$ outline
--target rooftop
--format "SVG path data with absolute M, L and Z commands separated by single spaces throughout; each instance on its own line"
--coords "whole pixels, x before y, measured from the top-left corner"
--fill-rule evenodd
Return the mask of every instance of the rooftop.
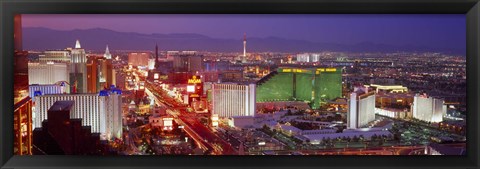
M 56 101 L 49 109 L 48 111 L 58 111 L 69 110 L 73 107 L 74 103 L 74 101 Z

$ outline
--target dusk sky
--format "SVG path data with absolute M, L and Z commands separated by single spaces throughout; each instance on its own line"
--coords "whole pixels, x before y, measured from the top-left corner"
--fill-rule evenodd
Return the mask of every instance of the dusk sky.
M 392 45 L 413 45 L 452 48 L 466 48 L 466 24 L 465 15 L 460 14 L 454 15 L 348 15 L 326 15 L 322 14 L 316 15 L 185 15 L 174 14 L 144 15 L 62 15 L 47 14 L 49 15 L 29 14 L 22 17 L 23 27 L 42 27 L 60 30 L 87 29 L 92 28 L 103 28 L 121 32 L 133 32 L 149 34 L 156 33 L 164 34 L 177 33 L 197 33 L 215 38 L 234 39 L 241 39 L 244 32 L 249 37 L 267 37 L 271 36 L 290 39 L 305 40 L 313 42 L 320 42 L 346 44 L 352 44 L 364 42 L 382 43 Z

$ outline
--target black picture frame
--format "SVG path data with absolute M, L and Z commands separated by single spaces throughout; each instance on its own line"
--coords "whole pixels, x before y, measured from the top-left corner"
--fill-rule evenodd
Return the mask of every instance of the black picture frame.
M 257 0 L 213 0 L 201 2 L 197 0 L 64 0 L 44 0 L 40 2 L 36 0 L 0 0 L 1 24 L 0 32 L 1 37 L 0 74 L 1 83 L 0 90 L 0 165 L 2 169 L 23 168 L 440 168 L 479 168 L 479 161 L 479 115 L 479 78 L 480 18 L 480 4 L 478 0 Z M 242 14 L 246 13 L 257 14 L 399 14 L 465 14 L 467 27 L 467 97 L 468 101 L 467 140 L 467 156 L 461 156 L 103 156 L 13 156 L 13 32 L 13 19 L 15 14 L 89 14 L 87 13 L 100 14 L 159 14 L 163 13 L 176 14 Z

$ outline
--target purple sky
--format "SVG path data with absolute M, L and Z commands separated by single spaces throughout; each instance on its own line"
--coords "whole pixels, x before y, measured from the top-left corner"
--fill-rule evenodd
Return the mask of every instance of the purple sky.
M 79 15 L 49 14 L 45 15 L 35 14 L 23 15 L 22 21 L 24 27 L 43 27 L 60 30 L 84 29 L 93 28 L 104 28 L 122 32 L 155 33 L 197 33 L 216 38 L 235 39 L 241 39 L 244 32 L 250 37 L 267 37 L 272 36 L 291 39 L 307 40 L 314 42 L 322 42 L 348 44 L 367 42 L 382 43 L 392 45 L 415 45 L 450 48 L 466 48 L 466 24 L 465 15 L 460 14 L 452 15 L 354 15 L 347 14 L 337 15 L 327 15 L 323 14 L 315 15 L 216 15 L 188 15 L 170 14 L 148 15 L 101 15 L 85 14 Z

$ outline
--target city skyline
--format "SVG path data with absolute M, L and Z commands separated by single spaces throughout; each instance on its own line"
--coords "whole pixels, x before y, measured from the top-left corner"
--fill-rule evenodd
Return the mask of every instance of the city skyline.
M 242 39 L 220 40 L 196 34 L 157 34 L 123 33 L 97 28 L 85 30 L 59 31 L 43 28 L 22 28 L 22 16 L 18 14 L 15 18 L 14 124 L 15 128 L 14 152 L 18 155 L 466 155 L 467 88 L 466 57 L 438 49 L 418 46 L 420 50 L 406 51 L 386 45 L 371 44 L 330 46 L 325 44 L 279 38 L 250 38 L 249 32 L 239 33 Z M 380 37 L 378 33 L 369 32 L 365 36 Z M 438 39 L 446 39 L 457 34 L 453 32 Z M 397 52 L 369 52 L 373 49 Z M 31 50 L 31 44 L 44 47 Z M 279 27 L 284 32 L 289 30 L 285 27 Z M 398 32 L 413 33 L 405 29 Z M 46 50 L 50 46 L 55 46 L 54 50 Z M 130 48 L 146 50 L 123 50 Z
M 101 28 L 119 32 L 135 33 L 148 35 L 165 34 L 197 34 L 206 36 L 213 39 L 241 41 L 245 32 L 249 38 L 258 38 L 262 39 L 277 38 L 291 40 L 344 45 L 368 44 L 369 43 L 403 47 L 408 46 L 414 46 L 441 50 L 446 49 L 453 49 L 457 51 L 465 51 L 466 41 L 466 25 L 464 15 L 186 15 L 176 14 L 148 15 L 51 15 L 28 14 L 23 16 L 23 27 L 42 27 L 55 30 L 68 31 L 76 31 Z

